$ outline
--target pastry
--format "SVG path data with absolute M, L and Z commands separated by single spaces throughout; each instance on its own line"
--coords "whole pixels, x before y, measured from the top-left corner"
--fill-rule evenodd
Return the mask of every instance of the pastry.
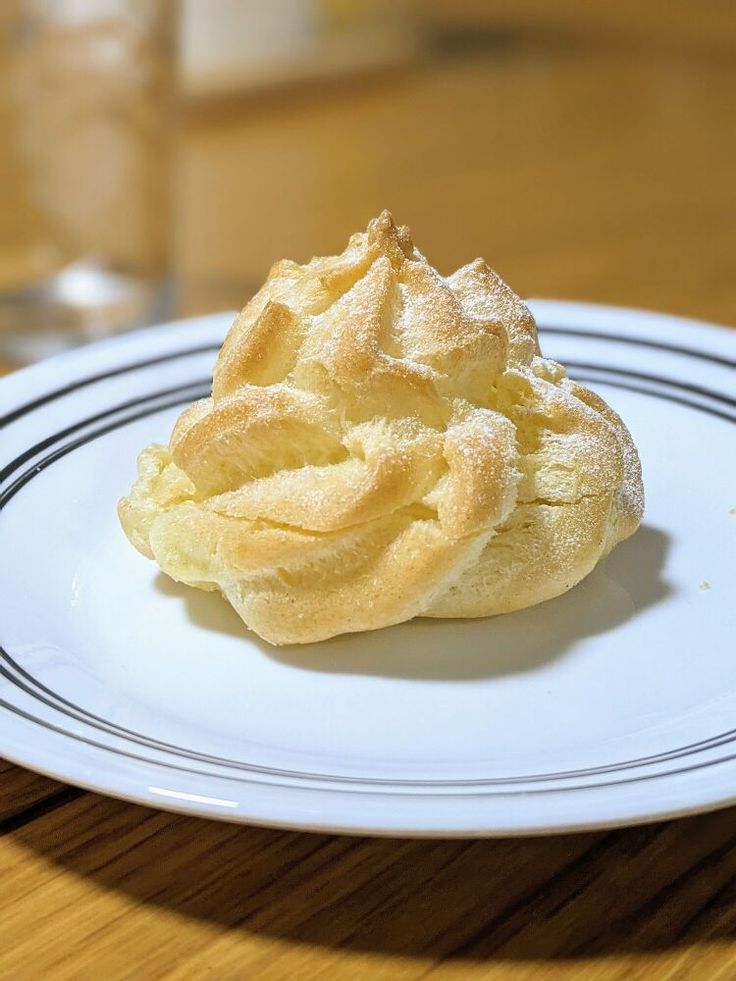
M 137 481 L 118 506 L 121 523 L 132 544 L 175 580 L 206 590 L 219 590 L 250 628 L 272 644 L 304 643 L 424 617 L 477 617 L 517 610 L 562 594 L 578 582 L 619 542 L 636 531 L 644 506 L 638 452 L 621 419 L 596 395 L 568 378 L 562 366 L 541 356 L 533 316 L 511 289 L 480 258 L 443 279 L 414 247 L 409 232 L 384 211 L 336 257 L 318 257 L 305 265 L 281 260 L 230 329 L 215 363 L 212 396 L 186 408 L 175 424 L 168 446 L 152 445 L 140 454 Z

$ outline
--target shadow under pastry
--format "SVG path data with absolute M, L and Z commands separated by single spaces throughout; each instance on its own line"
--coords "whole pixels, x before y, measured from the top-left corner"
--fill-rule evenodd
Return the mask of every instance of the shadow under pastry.
M 176 583 L 161 573 L 155 578 L 158 591 L 185 604 L 188 619 L 198 627 L 245 639 L 274 660 L 306 670 L 416 680 L 466 681 L 532 671 L 567 654 L 582 639 L 608 632 L 668 597 L 672 591 L 663 574 L 670 538 L 663 530 L 645 524 L 629 539 L 617 547 L 590 575 L 564 595 L 518 612 L 486 618 L 460 620 L 421 618 L 380 630 L 340 636 L 315 644 L 274 647 L 247 629 L 230 605 L 217 592 L 206 592 Z

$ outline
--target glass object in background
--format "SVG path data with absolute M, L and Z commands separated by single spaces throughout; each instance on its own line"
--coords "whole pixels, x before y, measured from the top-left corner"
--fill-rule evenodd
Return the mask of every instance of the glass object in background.
M 169 273 L 172 116 L 175 82 L 176 10 L 174 0 L 2 0 L 0 7 L 0 343 L 0 360 L 23 363 L 108 332 L 153 322 L 165 315 L 172 298 Z
M 182 0 L 182 77 L 186 96 L 201 98 L 262 90 L 366 72 L 403 64 L 413 57 L 418 47 L 418 38 L 411 0 L 241 0 Z

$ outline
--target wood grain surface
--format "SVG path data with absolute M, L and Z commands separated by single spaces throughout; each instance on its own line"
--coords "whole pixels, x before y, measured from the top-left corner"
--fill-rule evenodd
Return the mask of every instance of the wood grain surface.
M 698 44 L 647 45 L 617 37 L 568 38 L 520 31 L 453 33 L 415 68 L 372 80 L 199 109 L 187 118 L 181 140 L 175 256 L 183 313 L 240 306 L 274 260 L 284 255 L 299 259 L 340 249 L 347 235 L 386 205 L 413 228 L 419 248 L 445 272 L 481 253 L 524 295 L 554 296 L 642 306 L 729 323 L 736 321 L 734 230 L 736 226 L 736 60 L 698 34 Z M 166 814 L 81 792 L 0 761 L 0 979 L 55 978 L 463 979 L 736 979 L 736 811 L 627 830 L 510 841 L 425 842 L 334 837 L 232 826 Z

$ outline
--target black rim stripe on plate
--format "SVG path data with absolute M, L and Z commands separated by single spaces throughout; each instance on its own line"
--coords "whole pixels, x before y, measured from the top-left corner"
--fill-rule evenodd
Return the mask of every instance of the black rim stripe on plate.
M 685 392 L 709 398 L 731 407 L 736 407 L 736 397 L 720 394 L 701 386 L 673 380 L 627 368 L 623 369 L 615 366 L 607 366 L 602 369 L 600 365 L 590 363 L 565 360 L 565 366 L 573 369 L 587 371 L 603 371 L 621 374 L 627 378 L 672 386 Z
M 193 400 L 208 394 L 211 383 L 211 378 L 206 378 L 161 390 L 154 396 L 139 397 L 119 404 L 111 408 L 73 424 L 32 446 L 17 457 L 9 464 L 0 471 L 0 485 L 24 463 L 28 462 L 39 453 L 57 443 L 62 439 L 85 428 L 89 425 L 128 409 L 150 402 L 154 398 L 164 398 L 169 395 L 179 395 L 187 391 L 191 392 L 189 398 Z
M 165 752 L 197 762 L 212 764 L 248 773 L 285 777 L 310 782 L 330 781 L 340 783 L 417 787 L 489 787 L 561 781 L 618 772 L 684 758 L 709 749 L 714 749 L 732 742 L 736 736 L 736 729 L 680 748 L 624 762 L 566 771 L 556 771 L 519 777 L 505 777 L 447 780 L 412 780 L 348 776 L 292 770 L 249 763 L 190 750 L 146 736 L 113 723 L 83 709 L 53 692 L 23 669 L 0 646 L 0 657 L 35 687 L 30 687 L 0 665 L 0 675 L 26 694 L 72 720 L 83 722 L 91 728 L 157 751 Z M 75 738 L 85 738 L 77 733 L 71 733 L 53 726 L 54 730 Z M 134 757 L 167 767 L 171 764 L 145 757 Z M 102 746 L 112 752 L 132 755 L 114 747 Z M 34 689 L 39 689 L 54 698 L 56 702 L 51 701 Z M 44 720 L 37 717 L 27 716 L 42 724 Z
M 332 781 L 389 785 L 393 782 L 375 778 L 337 777 L 325 774 L 309 774 L 257 766 L 198 753 L 153 740 L 104 720 L 71 703 L 44 686 L 21 668 L 0 648 L 7 663 L 32 684 L 74 711 L 73 715 L 26 686 L 6 670 L 1 672 L 12 684 L 61 713 L 98 729 L 123 738 L 131 738 L 152 749 L 159 749 L 202 761 L 277 776 L 288 776 L 300 780 Z M 396 786 L 489 786 L 540 781 L 562 780 L 600 773 L 609 773 L 689 755 L 707 748 L 714 748 L 733 739 L 734 732 L 728 732 L 680 749 L 623 763 L 556 774 L 533 775 L 526 777 L 497 778 L 493 780 L 455 781 L 397 781 Z M 0 497 L 0 508 L 31 479 L 57 459 L 84 444 L 126 424 L 170 407 L 183 404 L 195 396 L 191 391 L 195 383 L 190 383 L 179 388 L 189 392 L 187 397 L 160 403 L 97 430 L 56 450 L 23 474 Z M 619 383 L 611 379 L 597 379 L 579 378 L 625 388 L 639 393 L 677 402 L 733 422 L 733 417 L 688 399 L 674 397 L 669 393 Z M 77 429 L 133 405 L 140 405 L 178 390 L 166 389 L 161 392 L 135 400 L 89 418 L 75 427 Z M 627 376 L 628 372 L 622 369 L 609 369 L 605 366 L 589 365 L 596 371 Z M 679 383 L 655 376 L 646 376 L 647 381 L 678 387 Z M 27 459 L 27 453 L 12 463 L 4 472 L 15 469 Z M 698 393 L 718 400 L 724 397 L 702 388 Z M 171 764 L 141 757 L 136 757 L 158 766 L 171 766 Z M 84 738 L 52 726 L 51 728 L 73 738 Z M 94 743 L 111 752 L 120 753 L 118 749 Z M 55 436 L 56 440 L 64 438 L 69 433 L 65 430 Z M 27 716 L 38 724 L 46 725 L 43 719 Z M 43 445 L 52 445 L 54 436 Z
M 0 417 L 0 429 L 27 414 L 62 397 L 98 382 L 103 381 L 145 368 L 171 362 L 178 359 L 205 353 L 214 353 L 220 350 L 221 343 L 213 343 L 173 352 L 140 361 L 114 369 L 88 376 L 57 389 L 51 391 L 33 400 L 23 404 Z
M 718 759 L 706 761 L 653 774 L 648 774 L 611 781 L 602 781 L 570 787 L 530 788 L 522 791 L 498 790 L 488 793 L 473 792 L 451 795 L 458 798 L 509 797 L 586 791 L 650 781 L 655 779 L 689 773 L 736 760 L 736 753 Z M 80 735 L 72 734 L 9 703 L 0 699 L 0 708 L 64 737 L 72 736 L 75 740 L 86 745 L 154 766 L 213 779 L 244 783 L 243 778 L 164 763 L 111 747 Z M 327 786 L 315 788 L 319 793 L 366 794 L 365 790 L 354 790 L 348 785 L 335 788 Z M 426 793 L 407 795 L 424 798 L 433 797 L 447 801 L 448 795 L 432 790 Z M 378 796 L 397 797 L 396 790 L 384 791 L 371 786 L 369 793 Z M 282 789 L 295 789 L 282 783 L 259 780 L 257 784 Z M 440 787 L 444 785 L 427 783 L 423 786 Z M 386 780 L 382 785 L 390 785 Z M 358 783 L 358 779 L 349 782 Z M 311 788 L 297 788 L 302 790 Z
M 140 411 L 134 415 L 125 417 L 84 435 L 58 448 L 34 464 L 27 470 L 20 474 L 13 483 L 0 493 L 0 510 L 31 480 L 53 463 L 67 455 L 71 452 L 98 438 L 124 426 L 169 408 L 176 407 L 187 403 L 191 400 L 180 396 L 166 401 L 156 401 L 156 404 Z M 14 460 L 6 469 L 10 474 L 16 469 Z
M 627 376 L 619 369 L 613 369 L 609 376 L 608 369 L 596 367 L 596 371 L 601 373 L 602 377 L 583 373 L 575 373 L 572 380 L 585 382 L 589 384 L 604 384 L 635 393 L 647 395 L 697 410 L 729 422 L 736 422 L 736 414 L 727 412 L 690 399 L 657 389 L 643 386 L 637 383 L 628 383 L 619 379 L 619 375 Z M 657 381 L 676 388 L 677 383 L 663 379 L 656 379 L 651 375 L 651 381 Z
M 575 337 L 596 338 L 608 341 L 659 350 L 684 356 L 731 368 L 736 368 L 736 359 L 731 358 L 692 348 L 646 338 L 632 337 L 599 331 L 588 331 L 581 329 L 549 325 L 545 325 L 538 328 L 541 333 Z

